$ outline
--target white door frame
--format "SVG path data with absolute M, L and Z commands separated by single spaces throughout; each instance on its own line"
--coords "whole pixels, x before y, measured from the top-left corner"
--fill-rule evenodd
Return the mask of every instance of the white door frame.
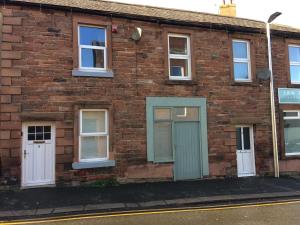
M 22 137 L 21 156 L 21 187 L 22 189 L 27 188 L 32 188 L 44 186 L 55 186 L 55 180 L 56 176 L 55 172 L 56 162 L 56 128 L 54 123 L 52 122 L 26 122 L 22 124 Z M 51 182 L 44 184 L 29 185 L 25 183 L 25 177 L 24 179 L 25 173 L 24 174 L 25 169 L 24 156 L 24 152 L 26 144 L 26 140 L 28 139 L 28 132 L 27 130 L 28 126 L 51 126 L 51 139 L 52 145 L 53 151 L 52 149 L 53 155 L 53 172 L 52 170 L 53 175 L 53 179 Z
M 251 125 L 238 125 L 240 126 L 236 126 L 236 128 L 249 128 L 250 136 L 250 142 L 252 162 L 253 169 L 253 173 L 249 174 L 240 174 L 237 166 L 237 173 L 238 177 L 243 177 L 256 176 L 256 168 L 255 157 L 254 140 L 254 135 L 253 126 Z M 236 157 L 238 153 L 237 152 L 237 147 L 236 150 Z M 238 162 L 238 156 L 237 158 L 237 164 Z M 242 142 L 243 144 L 243 139 Z

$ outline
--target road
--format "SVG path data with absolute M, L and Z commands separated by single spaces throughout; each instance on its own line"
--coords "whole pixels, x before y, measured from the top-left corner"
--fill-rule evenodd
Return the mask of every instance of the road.
M 24 224 L 67 225 L 146 225 L 300 225 L 300 201 L 295 201 L 291 202 L 273 203 L 264 204 L 237 206 L 207 208 L 170 210 L 158 212 L 133 213 L 109 215 L 103 215 L 85 216 L 85 218 L 71 218 L 63 219 L 58 218 L 51 221 L 47 221 L 9 223 L 7 224 Z

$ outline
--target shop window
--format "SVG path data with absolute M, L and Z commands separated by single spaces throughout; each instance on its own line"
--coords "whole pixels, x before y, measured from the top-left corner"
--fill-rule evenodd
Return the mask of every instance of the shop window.
M 300 111 L 288 111 L 284 112 L 284 133 L 285 151 L 285 155 L 287 156 L 300 155 Z

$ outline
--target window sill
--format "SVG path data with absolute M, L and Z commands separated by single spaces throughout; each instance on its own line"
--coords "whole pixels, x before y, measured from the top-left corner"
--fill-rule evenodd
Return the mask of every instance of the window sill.
M 111 71 L 88 71 L 75 69 L 75 70 L 72 71 L 72 76 L 77 77 L 98 77 L 109 78 L 113 78 L 114 76 L 113 72 Z
M 300 88 L 300 84 L 293 83 L 289 83 L 288 86 L 288 88 Z
M 167 85 L 197 85 L 198 83 L 196 81 L 190 80 L 166 80 L 165 83 Z
M 76 170 L 83 169 L 99 168 L 108 167 L 114 167 L 115 165 L 115 160 L 107 160 L 103 161 L 87 162 L 75 162 L 72 164 L 72 168 Z

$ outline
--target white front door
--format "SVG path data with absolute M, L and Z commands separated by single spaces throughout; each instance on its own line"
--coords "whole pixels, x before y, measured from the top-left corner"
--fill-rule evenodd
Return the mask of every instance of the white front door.
M 23 134 L 22 157 L 22 187 L 32 187 L 44 185 L 51 185 L 55 184 L 55 128 L 52 124 L 46 123 L 31 123 L 23 125 Z
M 237 163 L 238 177 L 254 176 L 256 175 L 255 168 L 254 144 L 253 128 L 250 126 L 240 126 L 236 128 L 237 148 Z

